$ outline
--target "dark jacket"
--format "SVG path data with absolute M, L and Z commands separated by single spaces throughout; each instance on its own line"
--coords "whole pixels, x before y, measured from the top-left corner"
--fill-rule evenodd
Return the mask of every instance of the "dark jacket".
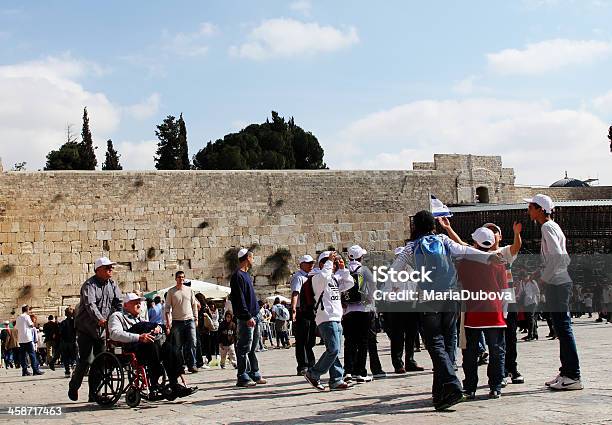
M 237 318 L 243 320 L 248 320 L 257 316 L 259 309 L 251 277 L 248 273 L 238 269 L 232 274 L 230 281 L 231 292 L 230 297 L 232 304 L 233 315 Z
M 236 322 L 232 321 L 228 323 L 225 319 L 219 326 L 219 343 L 224 346 L 228 346 L 233 345 L 236 341 L 236 335 L 237 331 Z

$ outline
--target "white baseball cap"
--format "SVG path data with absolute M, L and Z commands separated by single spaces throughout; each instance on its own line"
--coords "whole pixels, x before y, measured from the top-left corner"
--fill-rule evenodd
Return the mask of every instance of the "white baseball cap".
M 99 267 L 111 265 L 115 265 L 116 263 L 111 261 L 106 257 L 102 257 L 100 258 L 99 258 L 95 261 L 94 270 L 97 270 Z
M 137 300 L 139 301 L 143 301 L 146 299 L 143 297 L 141 297 L 136 294 L 132 292 L 128 293 L 126 293 L 123 298 L 123 303 L 125 304 L 129 302 Z
M 528 203 L 533 203 L 538 205 L 548 214 L 552 213 L 554 208 L 554 204 L 552 200 L 549 196 L 542 194 L 537 194 L 532 198 L 524 198 L 523 200 Z
M 400 254 L 404 251 L 405 247 L 406 246 L 399 246 L 401 247 L 397 247 L 394 249 L 394 253 L 396 256 Z
M 246 255 L 249 251 L 247 248 L 241 248 L 238 252 L 237 254 L 238 258 L 241 258 Z
M 322 252 L 321 252 L 318 258 L 318 261 L 320 264 L 321 260 L 322 260 L 329 257 L 332 251 L 324 251 Z
M 314 261 L 313 257 L 307 254 L 302 256 L 299 259 L 299 263 L 314 263 Z
M 497 225 L 489 222 L 482 225 L 482 227 L 488 228 L 490 229 L 492 227 L 496 228 L 497 230 L 500 235 L 502 234 L 501 228 Z
M 491 248 L 495 243 L 495 236 L 493 232 L 489 229 L 484 227 L 480 227 L 474 231 L 471 236 L 474 241 L 480 246 L 484 248 Z
M 367 254 L 367 251 L 358 245 L 352 245 L 348 250 L 348 255 L 350 259 L 358 259 L 362 257 L 366 254 Z

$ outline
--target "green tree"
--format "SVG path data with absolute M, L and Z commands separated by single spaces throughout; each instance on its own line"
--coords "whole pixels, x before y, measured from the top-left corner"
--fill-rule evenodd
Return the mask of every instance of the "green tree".
M 73 141 L 64 143 L 58 150 L 51 151 L 47 156 L 47 161 L 44 170 L 77 170 L 81 169 L 82 162 L 80 157 L 81 151 L 81 147 L 79 143 Z
M 81 167 L 78 169 L 89 170 L 95 170 L 97 164 L 97 160 L 95 154 L 95 148 L 93 145 L 92 135 L 89 126 L 89 120 L 87 110 L 85 106 L 83 116 L 82 139 L 79 145 L 81 152 L 80 151 Z
M 327 168 L 323 160 L 324 152 L 315 136 L 296 125 L 292 117 L 288 122 L 276 112 L 272 111 L 272 120 L 266 119 L 266 123 L 258 124 L 251 124 L 237 133 L 231 133 L 214 142 L 210 142 L 193 157 L 193 166 L 197 169 L 318 169 Z
M 609 129 L 608 140 L 609 138 L 610 144 L 610 150 L 612 153 L 612 126 L 610 126 Z
M 181 113 L 178 121 L 179 129 L 177 149 L 177 155 L 176 153 L 177 163 L 177 169 L 189 169 L 191 168 L 189 160 L 188 150 L 187 133 L 185 122 Z
M 107 150 L 105 156 L 105 161 L 102 166 L 102 170 L 121 170 L 123 169 L 119 161 L 120 154 L 114 149 L 112 140 L 110 138 L 107 142 Z
M 19 162 L 14 164 L 12 171 L 25 171 L 26 169 L 26 164 L 27 164 L 24 160 L 23 162 Z
M 157 126 L 156 135 L 159 140 L 155 158 L 155 167 L 159 170 L 169 170 L 190 169 L 188 153 L 186 127 L 181 114 L 178 120 L 173 116 L 169 115 L 164 119 L 163 123 Z

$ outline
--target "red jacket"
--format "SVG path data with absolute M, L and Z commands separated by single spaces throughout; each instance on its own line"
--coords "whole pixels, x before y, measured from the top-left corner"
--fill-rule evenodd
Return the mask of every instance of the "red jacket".
M 467 260 L 462 260 L 457 263 L 457 269 L 459 281 L 462 289 L 471 292 L 471 299 L 465 301 L 465 327 L 476 328 L 507 327 L 503 316 L 502 302 L 503 290 L 508 288 L 506 271 L 504 264 L 485 264 Z

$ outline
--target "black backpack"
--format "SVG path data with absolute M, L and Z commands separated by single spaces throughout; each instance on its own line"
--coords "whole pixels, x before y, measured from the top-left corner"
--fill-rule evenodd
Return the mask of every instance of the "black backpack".
M 362 266 L 358 266 L 351 274 L 351 278 L 352 277 L 355 283 L 351 288 L 346 291 L 342 292 L 341 296 L 343 305 L 362 303 L 362 295 L 361 288 L 363 284 L 363 278 L 358 272 L 361 267 Z
M 317 307 L 324 311 L 322 299 L 323 295 L 323 290 L 317 300 L 315 302 L 315 296 L 312 284 L 312 276 L 308 276 L 307 280 L 303 283 L 300 292 L 299 296 L 300 306 L 300 311 L 303 317 L 307 320 L 315 320 Z

